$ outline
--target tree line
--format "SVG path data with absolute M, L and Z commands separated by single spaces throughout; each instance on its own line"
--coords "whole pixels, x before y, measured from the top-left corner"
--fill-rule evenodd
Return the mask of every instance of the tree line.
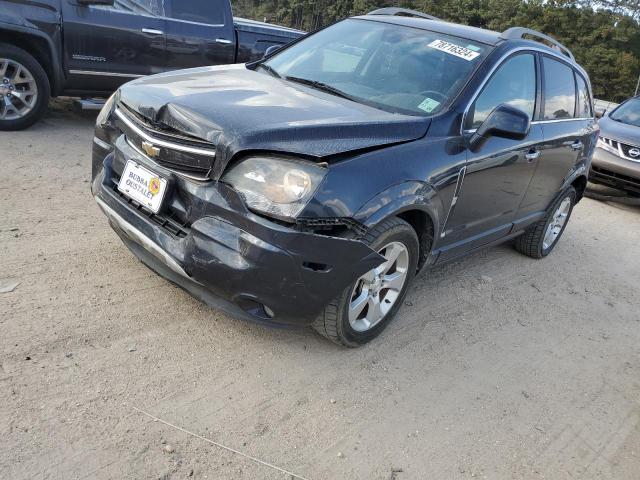
M 233 0 L 234 15 L 284 25 L 308 31 L 313 31 L 350 16 L 362 14 L 382 7 L 393 6 L 415 9 L 452 22 L 499 31 L 503 31 L 512 26 L 523 26 L 549 34 L 571 49 L 577 60 L 589 73 L 595 97 L 605 100 L 619 102 L 634 94 L 640 71 L 640 0 L 463 0 Z

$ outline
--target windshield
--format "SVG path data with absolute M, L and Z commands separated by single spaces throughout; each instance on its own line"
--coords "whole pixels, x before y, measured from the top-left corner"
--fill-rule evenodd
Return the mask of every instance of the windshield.
M 617 108 L 610 114 L 610 118 L 617 121 L 631 125 L 640 127 L 640 98 L 634 98 L 624 103 Z
M 425 115 L 434 115 L 458 93 L 480 61 L 484 58 L 487 47 L 467 40 L 438 33 L 397 25 L 354 19 L 349 19 L 314 34 L 277 54 L 265 63 L 270 72 L 295 81 L 307 80 L 306 85 L 317 88 L 392 112 Z

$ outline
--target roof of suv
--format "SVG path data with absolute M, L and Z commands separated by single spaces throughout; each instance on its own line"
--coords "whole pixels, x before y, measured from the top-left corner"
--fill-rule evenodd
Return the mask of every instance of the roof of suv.
M 501 41 L 500 33 L 494 31 L 451 23 L 445 21 L 395 15 L 377 15 L 365 15 L 354 17 L 357 18 L 395 24 L 421 29 L 428 30 L 459 37 L 490 45 L 495 45 Z
M 537 48 L 541 48 L 560 56 L 575 64 L 575 59 L 568 49 L 555 40 L 536 31 L 520 28 L 513 28 L 501 33 L 495 31 L 452 23 L 437 19 L 430 19 L 413 16 L 407 16 L 399 14 L 371 13 L 353 18 L 389 23 L 432 31 L 454 36 L 489 45 L 494 46 L 506 41 L 513 40 L 526 43 Z M 532 34 L 539 37 L 543 37 L 557 45 L 558 49 L 552 48 L 544 43 L 521 38 L 522 34 Z M 513 38 L 509 35 L 513 31 Z

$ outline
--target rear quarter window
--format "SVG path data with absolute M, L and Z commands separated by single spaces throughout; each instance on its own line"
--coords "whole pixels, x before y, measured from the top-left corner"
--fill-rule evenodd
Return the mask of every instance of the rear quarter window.
M 589 118 L 593 117 L 592 109 L 591 100 L 588 88 L 586 82 L 582 76 L 582 75 L 576 72 L 575 74 L 576 78 L 576 82 L 578 93 L 578 99 L 576 116 L 582 118 Z

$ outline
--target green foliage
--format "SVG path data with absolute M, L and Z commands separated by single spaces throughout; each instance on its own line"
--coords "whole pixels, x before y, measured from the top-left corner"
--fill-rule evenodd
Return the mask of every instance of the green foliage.
M 284 25 L 309 31 L 315 30 L 350 16 L 362 14 L 381 7 L 394 6 L 409 8 L 429 13 L 445 20 L 498 31 L 502 31 L 513 26 L 523 26 L 541 31 L 554 37 L 571 49 L 577 60 L 589 73 L 592 83 L 595 97 L 606 100 L 619 102 L 633 94 L 640 71 L 640 25 L 637 19 L 640 15 L 640 0 L 474 0 L 234 0 L 233 4 L 235 15 Z

